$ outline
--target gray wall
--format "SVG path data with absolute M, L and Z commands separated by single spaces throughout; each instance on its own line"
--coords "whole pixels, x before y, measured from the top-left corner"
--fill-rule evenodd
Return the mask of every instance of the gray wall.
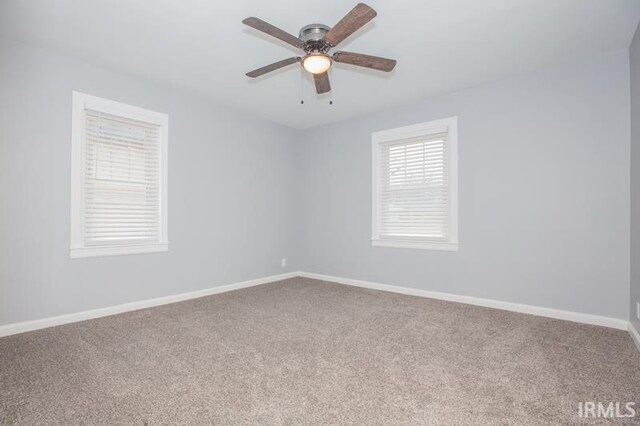
M 293 130 L 244 115 L 185 94 L 159 87 L 148 82 L 98 68 L 49 52 L 42 51 L 0 39 L 0 325 L 186 292 L 284 272 L 297 269 L 291 223 L 294 217 L 292 177 L 295 134 Z M 77 259 L 69 259 L 69 231 L 71 95 L 72 89 L 168 113 L 170 117 L 169 166 L 169 229 L 170 249 L 168 253 Z M 280 268 L 281 257 L 289 257 L 289 268 Z
M 415 104 L 389 110 L 317 130 L 304 131 L 297 149 L 299 181 L 296 188 L 301 207 L 297 229 L 301 237 L 299 251 L 305 254 L 301 267 L 306 271 L 403 286 L 602 315 L 626 320 L 629 315 L 629 58 L 626 49 L 588 62 L 565 66 L 428 99 Z M 459 252 L 447 252 L 371 247 L 371 132 L 456 115 L 459 119 Z
M 629 128 L 629 55 L 623 50 L 592 61 L 566 66 L 441 96 L 320 129 L 294 131 L 146 81 L 99 68 L 50 52 L 0 39 L 0 325 L 169 295 L 295 270 L 299 270 L 622 318 L 629 318 Z M 168 113 L 170 117 L 169 175 L 169 253 L 78 259 L 69 259 L 70 118 L 72 89 Z M 371 247 L 371 132 L 454 115 L 459 116 L 460 210 L 460 252 L 442 252 Z M 280 257 L 288 257 L 288 268 L 280 268 Z M 638 63 L 635 43 L 631 58 Z
M 636 329 L 640 331 L 640 321 L 636 316 L 636 303 L 640 303 L 640 30 L 637 30 L 630 47 L 631 106 L 631 281 L 630 304 L 630 317 Z

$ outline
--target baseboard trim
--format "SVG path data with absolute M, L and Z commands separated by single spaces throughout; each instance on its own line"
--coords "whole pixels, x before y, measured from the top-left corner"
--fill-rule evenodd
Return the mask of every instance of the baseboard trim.
M 92 319 L 173 303 L 264 284 L 299 276 L 323 281 L 414 296 L 430 298 L 522 313 L 623 330 L 627 330 L 640 351 L 640 335 L 629 321 L 613 318 L 595 315 L 515 303 L 412 288 L 353 279 L 300 271 L 276 275 L 179 294 L 79 312 L 65 315 L 5 325 L 0 326 L 0 337 L 6 336 Z
M 638 331 L 634 326 L 632 322 L 629 322 L 628 331 L 638 350 L 639 352 L 640 350 L 640 334 Z
M 629 321 L 608 317 L 576 312 L 515 303 L 440 292 L 391 285 L 314 273 L 298 272 L 298 276 L 353 286 L 402 294 L 436 299 L 516 312 L 563 320 L 624 330 L 628 330 Z
M 40 329 L 118 314 L 197 298 L 259 285 L 295 277 L 299 275 L 296 271 L 288 273 L 281 274 L 225 285 L 184 293 L 151 299 L 127 303 L 109 307 L 101 308 L 47 318 L 10 324 L 0 326 L 0 337 L 12 335 Z

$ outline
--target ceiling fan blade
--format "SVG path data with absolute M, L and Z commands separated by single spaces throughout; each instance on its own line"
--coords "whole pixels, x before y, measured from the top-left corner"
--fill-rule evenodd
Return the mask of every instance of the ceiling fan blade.
M 265 74 L 281 68 L 301 61 L 301 57 L 294 57 L 279 61 L 246 73 L 246 76 L 253 78 L 255 78 Z
M 341 42 L 375 17 L 378 14 L 371 7 L 363 3 L 359 3 L 344 17 L 332 28 L 324 36 L 323 40 L 332 46 L 335 46 Z
M 328 73 L 326 72 L 319 74 L 314 74 L 314 80 L 316 88 L 317 94 L 321 94 L 329 92 L 331 89 Z
M 386 72 L 389 72 L 393 70 L 397 62 L 396 60 L 362 54 L 342 51 L 339 51 L 333 54 L 333 60 L 336 62 L 349 64 L 373 69 Z
M 281 40 L 295 47 L 300 48 L 302 45 L 302 41 L 298 38 L 256 17 L 248 17 L 242 21 L 242 23 L 255 29 L 265 33 Z

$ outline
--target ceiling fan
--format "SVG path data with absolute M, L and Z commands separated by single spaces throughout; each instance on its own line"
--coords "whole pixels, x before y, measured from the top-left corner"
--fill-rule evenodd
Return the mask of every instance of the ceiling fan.
M 334 61 L 347 64 L 388 72 L 392 71 L 396 64 L 395 60 L 351 52 L 339 51 L 329 55 L 329 51 L 371 20 L 377 15 L 374 9 L 363 3 L 359 3 L 332 28 L 322 24 L 311 24 L 301 28 L 298 38 L 256 17 L 250 17 L 243 20 L 244 24 L 281 40 L 305 52 L 305 56 L 288 58 L 254 70 L 247 73 L 248 77 L 254 78 L 295 63 L 301 62 L 303 68 L 313 75 L 317 94 L 328 93 L 331 89 L 327 72 Z

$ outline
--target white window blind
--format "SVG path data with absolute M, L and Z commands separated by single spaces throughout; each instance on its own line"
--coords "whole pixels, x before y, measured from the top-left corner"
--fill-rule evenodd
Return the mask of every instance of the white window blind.
M 77 94 L 82 104 L 73 106 L 77 109 L 74 119 L 82 122 L 74 124 L 74 159 L 76 171 L 74 178 L 75 193 L 72 202 L 72 210 L 77 214 L 72 219 L 72 256 L 84 256 L 135 253 L 166 250 L 166 202 L 165 171 L 166 115 L 143 110 L 106 100 L 83 99 L 89 95 Z
M 446 122 L 441 121 L 382 132 L 374 134 L 374 216 L 373 237 L 374 245 L 455 250 L 457 246 L 456 190 L 455 162 L 453 158 L 455 154 L 455 120 Z
M 84 241 L 86 246 L 118 244 L 159 242 L 160 231 L 159 192 L 159 126 L 99 112 L 86 110 L 86 143 L 84 175 Z

